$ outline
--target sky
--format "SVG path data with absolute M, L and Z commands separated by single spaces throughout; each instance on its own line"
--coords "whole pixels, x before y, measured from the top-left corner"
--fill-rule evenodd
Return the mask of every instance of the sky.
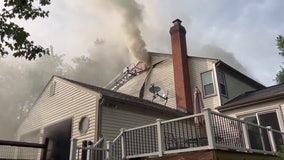
M 236 0 L 234 1 L 224 0 L 138 0 L 142 16 L 138 24 L 142 37 L 145 42 L 147 51 L 166 53 L 171 53 L 171 49 L 169 29 L 172 25 L 172 21 L 179 18 L 187 31 L 187 37 L 188 55 L 197 56 L 205 56 L 213 58 L 219 58 L 234 67 L 239 68 L 239 64 L 242 71 L 266 86 L 275 85 L 275 76 L 280 69 L 283 59 L 278 53 L 275 40 L 278 35 L 284 35 L 284 16 L 283 12 L 284 0 Z M 94 41 L 103 39 L 105 43 L 114 44 L 117 46 L 126 46 L 126 38 L 122 28 L 125 22 L 122 11 L 110 5 L 111 0 L 107 3 L 97 0 L 72 1 L 68 0 L 51 1 L 51 5 L 46 8 L 50 11 L 50 17 L 43 19 L 38 19 L 34 21 L 18 21 L 31 34 L 31 38 L 38 44 L 48 47 L 52 45 L 55 53 L 60 54 L 65 54 L 65 58 L 68 63 L 74 56 L 86 55 L 94 46 Z M 114 46 L 112 54 L 116 54 L 116 49 Z

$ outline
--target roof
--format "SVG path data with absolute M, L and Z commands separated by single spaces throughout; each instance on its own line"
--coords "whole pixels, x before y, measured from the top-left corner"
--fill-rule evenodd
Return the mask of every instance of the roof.
M 110 99 L 114 101 L 132 105 L 133 107 L 137 107 L 137 106 L 141 107 L 141 106 L 145 108 L 159 111 L 173 114 L 179 116 L 183 116 L 187 114 L 178 110 L 167 107 L 166 106 L 155 103 L 152 102 L 144 99 L 128 95 L 114 91 L 99 87 L 84 83 L 73 80 L 58 76 L 54 76 L 63 79 L 67 81 L 85 88 L 99 93 L 103 95 L 101 96 L 106 99 Z
M 279 84 L 281 85 L 276 85 L 259 90 L 255 91 L 247 92 L 229 101 L 222 106 L 217 107 L 218 110 L 221 111 L 225 111 L 244 107 L 250 105 L 273 100 L 279 99 L 284 97 L 284 84 Z
M 237 70 L 220 59 L 206 57 L 192 56 L 186 56 L 189 58 L 204 59 L 213 60 L 211 61 L 216 61 L 216 67 L 225 68 L 226 68 L 226 70 L 234 73 L 234 75 L 238 75 L 238 78 L 242 77 L 241 78 L 245 81 L 251 85 L 256 86 L 254 87 L 262 89 L 266 87 L 265 86 L 251 78 Z M 151 55 L 157 56 L 170 57 L 171 59 L 172 55 L 170 54 L 161 53 L 151 52 L 147 52 Z
M 218 67 L 226 70 L 233 73 L 232 75 L 238 76 L 238 78 L 242 78 L 245 82 L 257 88 L 262 89 L 266 88 L 265 86 L 249 77 L 246 75 L 237 70 L 224 62 L 220 60 L 218 60 L 217 64 L 216 62 L 216 67 Z

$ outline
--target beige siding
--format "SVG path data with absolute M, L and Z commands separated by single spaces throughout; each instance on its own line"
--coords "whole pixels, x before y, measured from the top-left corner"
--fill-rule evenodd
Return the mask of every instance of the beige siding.
M 153 100 L 153 94 L 149 90 L 152 84 L 161 88 L 160 94 L 162 95 L 168 93 L 168 100 L 166 104 L 166 106 L 173 108 L 176 108 L 176 103 L 174 85 L 174 79 L 173 72 L 172 59 L 168 57 L 162 57 L 152 56 L 152 62 L 153 64 L 160 63 L 157 65 L 155 65 L 155 67 L 135 77 L 130 80 L 120 88 L 116 91 L 123 93 L 134 96 L 139 97 L 140 92 L 144 93 L 142 98 L 145 99 L 164 105 L 166 103 L 161 98 L 157 97 L 157 98 Z M 142 87 L 145 83 L 144 91 L 143 92 Z
M 214 65 L 216 61 L 214 60 L 199 58 L 195 58 L 193 57 L 189 59 L 189 65 L 190 75 L 191 85 L 192 97 L 194 94 L 194 90 L 196 86 L 198 87 L 202 94 L 203 98 L 204 107 L 207 108 L 215 109 L 218 105 L 218 98 L 216 88 L 216 83 L 214 79 L 213 80 L 214 85 L 216 94 L 212 96 L 204 98 L 203 89 L 201 77 L 201 73 L 212 70 L 212 74 L 215 74 L 213 70 L 213 65 Z
M 112 140 L 120 133 L 120 129 L 123 128 L 125 129 L 137 127 L 143 125 L 154 123 L 155 123 L 157 118 L 164 119 L 169 119 L 176 118 L 176 117 L 161 113 L 162 112 L 151 111 L 143 109 L 139 109 L 138 107 L 124 107 L 120 106 L 112 107 L 104 107 L 106 106 L 102 107 L 101 128 L 102 133 L 104 137 L 108 140 Z
M 83 140 L 90 140 L 94 141 L 96 138 L 96 132 L 95 134 L 96 126 L 96 108 L 100 95 L 70 83 L 64 80 L 57 77 L 54 78 L 47 86 L 30 112 L 21 125 L 18 130 L 18 135 L 23 135 L 32 131 L 44 128 L 51 125 L 67 119 L 72 119 L 72 138 L 76 138 L 79 139 L 79 143 Z M 78 128 L 78 124 L 82 116 L 86 116 L 90 118 L 90 124 L 88 132 L 84 135 L 80 135 Z M 54 82 L 52 81 L 56 82 L 55 94 L 51 97 L 49 93 L 50 91 L 50 85 Z
M 252 91 L 257 89 L 255 88 L 239 78 L 223 70 L 218 69 L 217 71 L 224 73 L 226 81 L 227 88 L 228 94 L 228 96 L 221 96 L 222 104 L 226 103 L 227 101 L 236 97 L 248 91 Z
M 153 100 L 153 92 L 152 94 L 149 90 L 150 87 L 151 89 L 151 84 L 153 84 L 158 87 L 160 87 L 161 91 L 159 91 L 160 96 L 161 95 L 165 94 L 164 95 L 168 94 L 168 100 L 166 104 L 166 106 L 170 107 L 171 108 L 176 108 L 175 88 L 174 87 L 174 78 L 173 71 L 172 60 L 170 59 L 166 59 L 158 65 L 155 66 L 151 72 L 146 84 L 145 85 L 144 95 L 144 99 L 146 99 L 163 105 L 165 104 L 165 101 L 159 97 L 155 97 L 157 98 Z
M 151 84 L 153 84 L 162 90 L 158 94 L 163 95 L 168 94 L 168 100 L 165 106 L 172 108 L 176 108 L 176 99 L 174 81 L 173 64 L 171 56 L 165 57 L 161 57 L 153 55 L 152 58 L 153 63 L 158 63 L 154 68 L 149 70 L 149 71 L 135 77 L 121 87 L 118 91 L 126 94 L 131 95 L 138 97 L 140 91 L 144 93 L 142 98 L 164 105 L 165 101 L 159 97 L 153 100 L 153 94 L 148 89 L 151 88 Z M 192 96 L 196 85 L 202 92 L 202 87 L 200 73 L 208 71 L 213 70 L 213 66 L 216 61 L 211 59 L 190 57 L 188 60 L 189 64 Z M 204 98 L 204 102 L 205 106 L 213 109 L 218 106 L 218 98 L 217 94 L 216 95 L 206 98 Z M 141 91 L 144 81 L 145 83 L 144 91 Z M 216 88 L 215 84 L 215 89 L 216 93 L 217 93 Z

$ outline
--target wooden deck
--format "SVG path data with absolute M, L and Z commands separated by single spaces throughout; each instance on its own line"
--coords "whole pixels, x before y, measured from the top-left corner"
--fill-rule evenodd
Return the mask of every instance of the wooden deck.
M 205 151 L 200 151 L 192 152 L 182 153 L 171 155 L 161 157 L 157 158 L 147 158 L 135 159 L 138 160 L 281 160 L 279 156 L 269 155 L 260 154 L 254 153 L 246 153 L 233 151 L 219 150 L 209 150 Z

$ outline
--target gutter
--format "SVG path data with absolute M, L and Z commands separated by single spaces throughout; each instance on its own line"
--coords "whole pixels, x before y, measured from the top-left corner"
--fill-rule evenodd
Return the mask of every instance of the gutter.
M 279 94 L 281 95 L 272 95 L 262 99 L 251 100 L 249 101 L 245 101 L 241 103 L 234 105 L 235 104 L 220 106 L 216 108 L 216 109 L 221 112 L 222 111 L 227 111 L 240 108 L 248 106 L 257 104 L 270 101 L 279 99 L 284 98 L 284 94 Z

